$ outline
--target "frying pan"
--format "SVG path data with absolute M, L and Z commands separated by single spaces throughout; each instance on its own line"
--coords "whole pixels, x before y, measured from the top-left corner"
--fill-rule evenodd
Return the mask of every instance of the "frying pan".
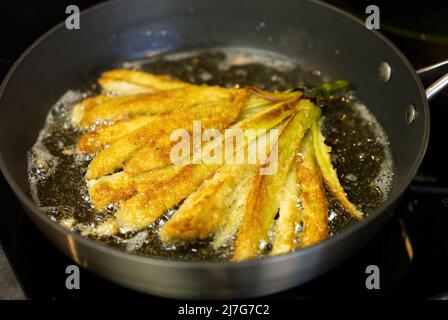
M 119 284 L 144 292 L 168 297 L 187 298 L 229 298 L 259 296 L 283 290 L 311 280 L 337 265 L 366 243 L 392 214 L 395 204 L 414 176 L 424 155 L 429 137 L 429 117 L 428 100 L 446 84 L 448 77 L 444 77 L 425 92 L 417 73 L 399 50 L 379 33 L 367 29 L 361 21 L 333 7 L 315 1 L 289 0 L 280 3 L 271 0 L 229 1 L 132 0 L 108 2 L 85 11 L 81 16 L 81 30 L 66 30 L 64 23 L 56 26 L 37 41 L 22 55 L 6 77 L 1 88 L 0 113 L 0 161 L 2 172 L 35 224 L 59 249 L 74 260 L 77 264 Z M 175 261 L 139 256 L 105 246 L 70 232 L 54 223 L 32 203 L 27 177 L 27 152 L 35 142 L 49 109 L 67 89 L 80 88 L 88 81 L 95 79 L 100 72 L 126 61 L 143 58 L 149 54 L 179 50 L 213 47 L 233 47 L 258 49 L 280 54 L 297 60 L 310 69 L 317 69 L 334 78 L 345 79 L 354 85 L 360 98 L 377 118 L 390 138 L 395 167 L 395 179 L 388 199 L 363 221 L 314 246 L 288 254 L 245 262 L 195 262 Z M 435 68 L 429 68 L 421 72 L 429 72 Z

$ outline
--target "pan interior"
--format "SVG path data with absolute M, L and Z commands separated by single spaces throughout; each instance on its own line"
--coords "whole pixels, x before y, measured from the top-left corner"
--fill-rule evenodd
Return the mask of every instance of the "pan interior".
M 88 164 L 88 158 L 82 159 L 74 154 L 75 146 L 80 134 L 70 124 L 68 118 L 72 105 L 84 98 L 98 92 L 91 82 L 90 84 L 67 91 L 52 108 L 36 143 L 29 154 L 29 179 L 33 198 L 38 207 L 44 207 L 51 219 L 74 231 L 111 246 L 142 255 L 180 260 L 228 260 L 233 248 L 232 244 L 217 251 L 211 250 L 208 241 L 179 246 L 168 246 L 160 242 L 157 231 L 173 212 L 175 208 L 154 224 L 138 232 L 125 232 L 109 237 L 97 237 L 90 231 L 114 213 L 111 211 L 99 213 L 90 206 L 83 176 Z M 356 95 L 356 86 L 351 90 L 345 92 L 331 103 L 325 112 L 325 133 L 328 143 L 333 149 L 333 159 L 343 185 L 351 199 L 367 215 L 386 200 L 393 183 L 393 163 L 389 141 L 381 125 Z M 334 78 L 316 69 L 310 69 L 296 60 L 266 51 L 240 48 L 217 48 L 161 54 L 141 60 L 122 63 L 122 67 L 141 69 L 156 74 L 166 74 L 191 83 L 227 86 L 255 86 L 268 90 L 285 90 L 301 85 L 311 86 Z M 355 222 L 340 207 L 336 201 L 330 197 L 329 223 L 331 236 L 337 234 Z

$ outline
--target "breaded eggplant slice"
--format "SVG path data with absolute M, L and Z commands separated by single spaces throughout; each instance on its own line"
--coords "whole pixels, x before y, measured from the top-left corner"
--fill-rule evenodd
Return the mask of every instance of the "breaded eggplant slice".
M 94 107 L 105 102 L 110 100 L 114 98 L 113 96 L 102 94 L 96 96 L 87 98 L 82 101 L 74 106 L 71 115 L 71 121 L 74 126 L 79 126 L 79 125 L 82 120 L 84 113 L 90 110 Z
M 135 195 L 139 184 L 150 183 L 157 183 L 167 181 L 184 170 L 182 165 L 171 165 L 163 168 L 149 171 L 136 176 L 130 175 L 125 172 L 119 172 L 112 175 L 105 176 L 98 180 L 92 180 L 88 181 L 87 185 L 89 193 L 89 197 L 92 205 L 98 210 L 104 210 L 109 204 L 118 204 L 119 201 L 128 199 Z
M 120 226 L 126 228 L 134 230 L 144 228 L 155 221 L 168 210 L 174 207 L 194 191 L 220 167 L 219 165 L 198 164 L 200 165 L 185 165 L 181 171 L 166 181 L 148 182 L 137 184 L 136 191 L 136 195 L 129 199 L 119 202 L 119 210 L 114 214 Z
M 268 243 L 268 233 L 271 229 L 276 215 L 280 206 L 280 201 L 279 194 L 285 184 L 292 161 L 305 133 L 320 116 L 322 111 L 316 105 L 305 99 L 298 102 L 301 106 L 300 110 L 291 118 L 281 133 L 278 142 L 278 168 L 277 173 L 270 175 L 262 175 L 258 172 L 254 181 L 253 188 L 249 196 L 243 220 L 238 231 L 235 250 L 233 259 L 237 261 L 256 258 L 259 254 L 264 244 Z
M 189 195 L 177 211 L 169 221 L 164 224 L 159 233 L 161 240 L 170 243 L 180 241 L 193 241 L 205 239 L 217 231 L 223 220 L 228 214 L 234 199 L 232 196 L 237 186 L 249 175 L 256 170 L 256 165 L 243 164 L 241 165 L 224 165 L 216 171 L 212 178 L 205 181 L 199 189 Z
M 227 213 L 225 219 L 222 220 L 220 225 L 213 237 L 212 245 L 216 249 L 231 242 L 232 241 L 242 221 L 246 206 L 246 200 L 250 195 L 256 174 L 256 171 L 260 169 L 261 162 L 266 159 L 262 157 L 258 157 L 255 168 L 252 168 L 249 173 L 245 174 L 245 177 L 236 185 L 232 194 L 227 200 L 230 205 Z M 255 150 L 249 148 L 254 145 L 257 145 L 257 152 L 259 156 L 264 155 L 268 155 L 272 145 L 277 143 L 278 135 L 271 136 L 271 133 L 266 132 L 265 134 L 257 136 L 257 140 L 253 140 L 249 146 L 247 152 L 252 152 Z M 288 120 L 285 120 L 274 128 L 278 131 L 276 132 L 281 132 Z M 265 144 L 260 144 L 260 138 L 265 140 Z M 260 148 L 264 148 L 263 152 Z
M 212 245 L 215 250 L 231 242 L 233 239 L 241 223 L 245 210 L 246 200 L 248 197 L 252 185 L 256 170 L 253 170 L 237 185 L 233 193 L 231 198 L 232 202 L 231 203 L 226 217 L 222 220 L 220 225 L 213 237 Z
M 300 193 L 302 224 L 302 230 L 299 236 L 299 243 L 300 247 L 307 247 L 315 244 L 325 239 L 328 234 L 328 201 L 320 169 L 315 156 L 313 141 L 311 132 L 309 132 L 305 138 L 301 150 L 301 158 L 297 165 L 297 177 L 300 187 Z
M 299 247 L 308 247 L 321 241 L 327 237 L 328 231 L 328 200 L 325 191 L 320 170 L 315 158 L 311 132 L 307 132 L 300 149 L 300 153 L 293 164 L 282 199 L 278 218 L 276 223 L 275 232 L 275 236 L 271 253 L 273 255 L 290 252 Z M 298 235 L 299 228 L 301 230 Z
M 161 182 L 153 183 L 138 183 L 136 189 L 136 195 L 129 199 L 120 202 L 118 211 L 115 215 L 121 226 L 132 229 L 139 229 L 155 221 L 165 212 L 176 205 L 197 189 L 204 180 L 209 178 L 222 164 L 209 164 L 201 163 L 197 165 L 184 165 L 183 169 L 170 180 Z M 291 114 L 288 112 L 295 108 L 293 106 L 283 109 L 286 103 L 282 103 L 266 114 L 255 116 L 242 122 L 242 127 L 269 129 L 280 124 L 286 118 Z M 252 140 L 244 139 L 244 145 L 241 147 L 244 151 Z M 251 137 L 254 138 L 263 133 L 257 130 L 257 134 Z M 207 145 L 203 148 L 202 152 L 207 152 Z M 236 148 L 233 153 L 240 152 Z M 279 113 L 278 108 L 284 111 Z M 225 155 L 228 157 L 234 155 Z
M 104 99 L 95 105 L 91 104 L 90 108 L 83 107 L 84 101 L 79 108 L 75 107 L 72 114 L 72 123 L 81 129 L 85 129 L 97 123 L 107 123 L 117 121 L 126 118 L 126 112 L 120 110 L 122 107 L 127 109 L 130 114 L 134 107 L 134 109 L 138 110 L 138 108 L 144 108 L 146 101 L 151 100 L 151 94 L 138 94 L 134 95 L 111 97 Z
M 292 251 L 297 247 L 298 238 L 297 237 L 297 231 L 301 221 L 301 213 L 299 207 L 300 203 L 298 198 L 299 188 L 297 180 L 297 172 L 295 163 L 293 163 L 288 174 L 284 188 L 281 192 L 280 199 L 281 199 L 279 209 L 279 216 L 275 223 L 275 226 L 273 246 L 270 254 L 275 255 Z M 293 161 L 296 162 L 297 158 Z
M 230 89 L 208 86 L 192 86 L 189 87 L 153 93 L 143 94 L 139 94 L 131 96 L 122 96 L 109 100 L 102 104 L 100 104 L 83 113 L 82 119 L 80 123 L 81 128 L 85 128 L 99 122 L 112 122 L 141 115 L 165 114 L 186 109 L 199 104 L 210 104 L 233 99 L 236 95 L 241 94 L 248 95 L 245 89 Z
M 203 103 L 191 104 L 191 106 L 178 112 L 161 117 L 159 121 L 155 121 L 127 135 L 111 144 L 108 148 L 101 151 L 90 163 L 86 176 L 86 180 L 97 179 L 105 175 L 110 174 L 123 167 L 123 165 L 133 157 L 139 149 L 148 145 L 156 147 L 153 151 L 159 156 L 155 159 L 163 159 L 165 164 L 170 163 L 170 150 L 174 142 L 170 142 L 170 134 L 177 129 L 185 129 L 191 132 L 193 127 L 193 120 L 200 120 L 203 131 L 208 128 L 216 128 L 220 129 L 225 128 L 235 121 L 242 107 L 243 107 L 248 93 L 244 90 L 234 90 L 230 95 L 228 94 L 224 97 L 216 97 L 208 103 Z M 162 166 L 158 162 L 157 167 Z
M 177 168 L 184 168 L 179 165 L 176 166 L 170 165 L 163 168 L 150 171 L 134 175 L 124 172 L 117 173 L 94 180 L 88 181 L 89 193 L 92 204 L 99 210 L 104 209 L 109 203 L 118 203 L 120 200 L 127 199 L 129 195 L 135 195 L 137 191 L 137 185 L 142 184 L 148 179 L 153 180 L 153 175 L 162 175 L 171 177 L 172 172 L 176 173 Z M 286 119 L 290 116 L 295 109 L 291 104 L 280 103 L 275 105 L 270 109 L 265 112 L 250 117 L 235 125 L 244 129 L 248 128 L 263 129 L 267 130 L 280 125 Z M 203 154 L 209 154 L 210 150 L 213 150 L 214 142 L 210 142 L 202 147 Z M 258 134 L 262 134 L 262 131 L 258 131 L 255 136 L 250 137 L 254 139 L 258 137 Z M 245 139 L 245 143 L 249 144 L 253 140 Z
M 85 133 L 79 140 L 76 148 L 77 152 L 85 154 L 92 153 L 102 150 L 106 146 L 121 138 L 146 125 L 162 119 L 160 115 L 150 116 L 143 115 L 127 120 L 121 120 L 111 125 L 103 125 L 99 126 L 93 131 Z
M 82 153 L 93 153 L 101 150 L 107 145 L 151 122 L 159 118 L 156 116 L 141 115 L 143 116 L 137 116 L 131 119 L 117 121 L 116 123 L 109 125 L 101 125 L 96 127 L 93 131 L 85 133 L 80 139 L 77 145 L 77 152 Z M 244 108 L 243 113 L 246 108 L 245 118 L 250 114 L 254 114 L 255 111 L 260 112 L 265 110 L 273 103 L 255 94 L 251 94 Z M 151 151 L 158 150 L 158 145 L 146 146 L 146 150 L 142 150 L 141 154 L 147 162 L 151 163 L 154 161 L 159 164 L 163 161 L 155 154 Z M 94 106 L 112 98 L 109 96 L 100 95 L 92 98 L 85 99 L 82 103 L 86 109 L 90 109 Z M 133 168 L 135 164 L 142 164 L 145 162 L 138 160 L 138 155 L 135 155 L 136 160 L 129 163 L 127 171 L 135 173 L 142 172 L 154 168 L 153 165 L 136 170 Z M 287 100 L 295 96 L 290 93 L 281 94 L 277 93 L 276 96 L 278 100 Z
M 321 132 L 321 126 L 322 120 L 312 125 L 312 132 L 314 148 L 316 159 L 322 173 L 323 178 L 328 188 L 333 195 L 339 202 L 345 210 L 358 220 L 363 219 L 363 214 L 358 210 L 354 204 L 350 202 L 338 178 L 337 173 L 331 162 L 331 148 L 325 144 L 325 138 Z
M 307 247 L 315 244 L 325 239 L 328 234 L 328 201 L 320 169 L 315 156 L 313 141 L 311 132 L 309 132 L 305 138 L 301 150 L 301 156 L 297 164 L 297 180 L 299 181 L 300 189 L 299 197 L 301 202 L 302 230 L 299 236 L 299 243 L 300 247 Z
M 103 73 L 98 80 L 99 83 L 105 91 L 110 92 L 116 95 L 130 95 L 142 93 L 148 93 L 171 90 L 193 85 L 177 80 L 165 75 L 155 75 L 141 71 L 125 69 L 115 69 Z

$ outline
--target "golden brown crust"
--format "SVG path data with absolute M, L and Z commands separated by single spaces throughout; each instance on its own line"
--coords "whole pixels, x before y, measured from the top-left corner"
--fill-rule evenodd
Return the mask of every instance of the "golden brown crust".
M 113 96 L 103 94 L 99 94 L 99 95 L 87 98 L 82 101 L 82 103 L 85 109 L 85 111 L 87 111 L 100 104 L 105 103 L 105 102 L 114 98 Z
M 363 219 L 363 215 L 348 198 L 338 178 L 337 173 L 331 162 L 331 148 L 325 144 L 325 138 L 321 132 L 320 121 L 312 125 L 313 142 L 316 159 L 322 173 L 322 176 L 328 188 L 333 195 L 345 209 L 349 213 L 355 218 L 359 220 Z
M 260 252 L 260 242 L 259 238 L 263 238 L 265 229 L 261 227 L 267 223 L 263 220 L 264 216 L 262 210 L 268 211 L 272 211 L 274 210 L 269 210 L 272 205 L 268 208 L 264 209 L 262 206 L 263 202 L 268 202 L 259 199 L 266 199 L 269 194 L 266 194 L 266 187 L 263 187 L 264 177 L 259 174 L 259 169 L 257 172 L 252 183 L 251 190 L 246 201 L 245 212 L 237 234 L 236 245 L 233 259 L 237 261 L 243 260 L 255 257 Z
M 168 210 L 174 207 L 191 193 L 198 188 L 203 181 L 211 176 L 219 167 L 219 165 L 209 165 L 201 164 L 199 165 L 187 165 L 176 175 L 165 181 L 142 183 L 137 185 L 137 192 L 135 196 L 119 203 L 119 209 L 115 215 L 120 226 L 132 229 L 140 229 L 150 224 L 155 221 Z
M 165 181 L 157 183 L 139 183 L 136 188 L 137 192 L 134 197 L 119 203 L 119 209 L 116 215 L 118 222 L 123 226 L 134 229 L 140 228 L 156 220 L 167 210 L 173 207 L 198 188 L 201 183 L 210 176 L 221 166 L 219 165 L 208 165 L 202 163 L 198 165 L 186 165 L 184 169 L 175 176 Z M 263 128 L 268 129 L 273 126 L 278 125 L 287 115 L 280 113 L 267 111 L 266 115 L 256 116 L 244 122 L 243 126 L 247 125 L 251 127 Z
M 281 197 L 279 212 L 279 216 L 275 224 L 275 229 L 273 245 L 270 255 L 275 255 L 292 251 L 297 247 L 297 233 L 298 227 L 301 221 L 301 214 L 299 207 L 298 193 L 299 191 L 297 178 L 296 165 L 297 159 L 295 159 L 291 166 L 284 188 L 281 192 L 280 199 Z
M 326 238 L 328 233 L 328 202 L 319 167 L 316 162 L 311 134 L 309 133 L 304 142 L 301 149 L 302 157 L 302 161 L 298 161 L 297 168 L 297 180 L 300 181 L 300 192 L 299 196 L 301 200 L 302 208 L 301 212 L 303 228 L 300 234 L 300 247 L 307 247 L 317 243 Z
M 136 174 L 164 166 L 171 162 L 170 155 L 170 151 L 177 142 L 169 139 L 170 134 L 174 129 L 181 128 L 186 129 L 191 135 L 193 130 L 193 120 L 200 120 L 201 128 L 201 133 L 210 128 L 216 129 L 220 131 L 226 128 L 235 121 L 239 113 L 246 103 L 247 99 L 247 90 L 240 90 L 229 96 L 226 100 L 223 99 L 217 103 L 203 104 L 199 107 L 193 107 L 187 111 L 188 114 L 179 113 L 175 117 L 180 118 L 183 123 L 175 126 L 167 124 L 164 131 L 160 133 L 158 137 L 151 140 L 144 147 L 137 151 L 130 160 L 125 163 L 124 170 L 131 174 Z
M 300 148 L 300 155 L 296 157 L 289 174 L 285 188 L 282 194 L 282 203 L 280 207 L 280 214 L 276 223 L 275 236 L 272 252 L 269 254 L 273 255 L 290 252 L 299 247 L 305 247 L 310 246 L 319 242 L 326 238 L 328 233 L 328 219 L 327 215 L 328 207 L 328 202 L 320 171 L 315 159 L 314 150 L 311 133 L 309 132 L 305 137 Z
M 110 204 L 117 204 L 120 200 L 125 200 L 136 194 L 138 185 L 146 183 L 158 183 L 170 180 L 183 169 L 183 166 L 177 165 L 171 165 L 160 169 L 154 170 L 140 174 L 141 175 L 132 176 L 123 171 L 111 175 L 105 176 L 97 180 L 92 180 L 88 182 L 89 196 L 92 204 L 96 209 L 101 210 L 105 209 Z
M 141 94 L 115 97 L 95 106 L 89 110 L 84 111 L 80 124 L 81 128 L 86 128 L 98 122 L 112 122 L 140 115 L 145 115 L 162 114 L 171 112 L 179 106 L 173 102 L 176 99 L 182 97 L 183 93 L 182 89 L 179 89 L 172 92 L 165 92 Z
M 119 209 L 116 215 L 118 222 L 123 226 L 134 229 L 137 229 L 155 221 L 167 210 L 173 207 L 198 188 L 201 183 L 212 175 L 221 165 L 210 165 L 202 163 L 198 165 L 186 165 L 183 170 L 170 179 L 162 182 L 154 183 L 141 183 L 137 184 L 137 191 L 136 195 L 128 200 L 119 203 Z M 258 128 L 263 128 L 268 129 L 272 126 L 276 125 L 284 119 L 284 115 L 280 116 L 275 113 L 274 121 L 271 117 L 266 118 L 265 116 L 258 117 L 254 117 L 252 122 L 249 118 L 245 123 L 254 125 Z
M 225 95 L 217 97 L 215 101 L 211 101 L 206 104 L 199 103 L 194 104 L 190 101 L 191 107 L 184 111 L 164 116 L 160 116 L 150 123 L 114 142 L 108 148 L 101 151 L 90 163 L 86 176 L 87 180 L 96 179 L 111 173 L 123 167 L 133 156 L 138 155 L 137 160 L 134 161 L 126 167 L 126 171 L 135 174 L 142 172 L 168 164 L 170 161 L 169 155 L 172 144 L 169 139 L 171 133 L 176 129 L 182 128 L 191 132 L 193 127 L 193 120 L 200 120 L 203 128 L 221 128 L 226 127 L 235 120 L 244 104 L 247 93 L 243 90 L 227 91 Z M 137 155 L 139 150 L 147 146 L 144 154 Z M 148 153 L 152 153 L 156 156 L 148 156 Z
M 145 173 L 133 176 L 125 172 L 112 175 L 111 177 L 122 174 L 126 176 L 125 182 L 118 180 L 113 181 L 104 189 L 108 192 L 100 194 L 101 199 L 97 200 L 96 203 L 120 200 L 120 195 L 134 194 L 134 196 L 128 200 L 119 202 L 120 209 L 117 215 L 119 222 L 130 228 L 138 228 L 143 224 L 158 218 L 166 210 L 174 206 L 186 197 L 196 189 L 200 183 L 210 175 L 219 167 L 219 165 L 213 166 L 203 164 L 187 166 L 174 176 L 170 176 L 166 179 L 160 179 L 156 182 L 152 182 L 145 181 L 145 176 L 155 172 L 155 175 L 159 176 L 161 172 L 167 172 L 166 168 L 149 171 Z M 263 128 L 268 129 L 282 121 L 285 116 L 277 116 L 274 122 L 271 118 L 259 117 L 254 117 L 253 121 L 247 121 L 246 124 L 250 123 L 259 128 Z M 94 193 L 97 191 L 92 187 L 90 191 L 92 199 L 96 198 Z M 109 178 L 104 176 L 98 183 L 104 182 L 108 183 Z M 130 186 L 133 188 L 132 191 L 125 189 Z M 133 184 L 128 182 L 133 180 Z M 251 141 L 245 141 L 246 144 Z
M 111 122 L 134 117 L 138 115 L 143 115 L 166 114 L 175 111 L 180 111 L 198 104 L 209 104 L 216 103 L 220 100 L 229 99 L 238 92 L 244 92 L 245 90 L 226 89 L 218 87 L 196 86 L 192 86 L 187 88 L 182 88 L 159 92 L 116 97 L 99 104 L 88 110 L 84 110 L 80 124 L 83 129 L 97 122 L 102 121 Z
M 117 210 L 110 224 L 104 224 L 104 233 L 112 234 L 123 228 L 134 230 L 146 227 L 183 201 L 176 213 L 160 229 L 160 239 L 165 242 L 194 241 L 214 237 L 212 245 L 216 248 L 236 237 L 233 260 L 255 259 L 271 239 L 270 234 L 275 222 L 275 229 L 272 255 L 293 251 L 298 247 L 307 247 L 324 239 L 328 234 L 327 201 L 323 179 L 344 207 L 351 205 L 340 186 L 334 171 L 328 170 L 329 151 L 323 142 L 323 138 L 313 125 L 321 115 L 321 110 L 306 99 L 300 100 L 301 92 L 271 93 L 254 88 L 236 89 L 193 85 L 169 78 L 131 70 L 117 69 L 104 73 L 98 81 L 107 93 L 86 99 L 75 107 L 72 114 L 73 123 L 80 128 L 92 128 L 78 140 L 77 149 L 79 153 L 98 153 L 90 163 L 86 176 L 91 204 L 101 211 L 111 204 L 117 205 Z M 235 150 L 233 155 L 223 155 L 226 160 L 238 152 L 247 155 L 249 146 L 260 133 L 257 129 L 279 128 L 281 133 L 277 141 L 268 141 L 267 150 L 278 150 L 278 159 L 271 158 L 268 165 L 257 164 L 172 164 L 169 152 L 178 141 L 170 141 L 170 135 L 176 129 L 185 129 L 191 136 L 194 120 L 200 120 L 202 133 L 207 128 L 222 130 L 229 128 L 255 130 L 244 141 L 244 149 Z M 277 173 L 263 176 L 264 170 L 276 160 Z M 207 155 L 213 143 L 203 143 L 201 155 Z M 302 157 L 295 156 L 299 147 Z M 306 133 L 313 126 L 313 135 Z M 226 132 L 220 139 L 225 142 Z M 274 222 L 277 212 L 280 217 Z
M 188 87 L 193 85 L 174 79 L 164 75 L 154 75 L 140 71 L 124 69 L 116 69 L 104 72 L 98 80 L 98 82 L 106 93 L 84 99 L 83 101 L 75 106 L 72 112 L 72 123 L 83 128 L 90 126 L 96 121 L 103 120 L 109 121 L 107 118 L 103 119 L 104 111 L 108 109 L 115 113 L 110 115 L 111 121 L 124 117 L 124 115 L 120 115 L 114 106 L 131 101 L 135 109 L 137 104 L 142 102 L 148 94 Z M 102 108 L 92 111 L 96 106 L 105 104 Z M 139 110 L 132 109 L 136 112 Z
M 88 185 L 90 201 L 95 208 L 99 210 L 103 210 L 110 204 L 116 203 L 120 200 L 128 199 L 134 195 L 136 191 L 136 186 L 135 181 L 122 172 L 116 174 L 102 178 L 101 181 L 90 181 Z

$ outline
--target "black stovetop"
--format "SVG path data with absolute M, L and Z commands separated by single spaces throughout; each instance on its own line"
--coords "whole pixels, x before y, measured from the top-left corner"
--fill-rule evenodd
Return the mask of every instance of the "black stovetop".
M 318 279 L 293 289 L 267 297 L 274 299 L 309 299 L 338 297 L 365 298 L 400 298 L 423 299 L 448 295 L 448 172 L 446 168 L 445 149 L 447 134 L 443 127 L 448 115 L 448 94 L 445 93 L 431 102 L 431 139 L 425 159 L 417 176 L 407 191 L 394 215 L 378 235 L 364 248 L 344 263 Z M 27 297 L 33 299 L 87 299 L 117 297 L 133 299 L 161 299 L 132 291 L 114 284 L 86 270 L 81 270 L 81 290 L 67 290 L 65 286 L 65 268 L 73 263 L 48 242 L 29 220 L 4 178 L 0 174 L 0 242 L 18 278 Z M 77 4 L 82 8 L 99 1 L 24 1 L 9 4 L 7 9 L 0 12 L 8 12 L 8 17 L 0 17 L 0 35 L 4 44 L 0 53 L 0 79 L 4 76 L 16 58 L 33 40 L 47 29 L 65 17 L 65 7 L 69 4 Z M 437 62 L 440 56 L 448 57 L 448 43 L 431 44 L 423 41 L 405 38 L 394 33 L 387 33 L 389 37 L 400 47 L 416 67 Z M 367 265 L 377 265 L 381 272 L 381 290 L 367 290 L 365 284 Z M 344 6 L 350 8 L 350 1 L 342 1 Z

